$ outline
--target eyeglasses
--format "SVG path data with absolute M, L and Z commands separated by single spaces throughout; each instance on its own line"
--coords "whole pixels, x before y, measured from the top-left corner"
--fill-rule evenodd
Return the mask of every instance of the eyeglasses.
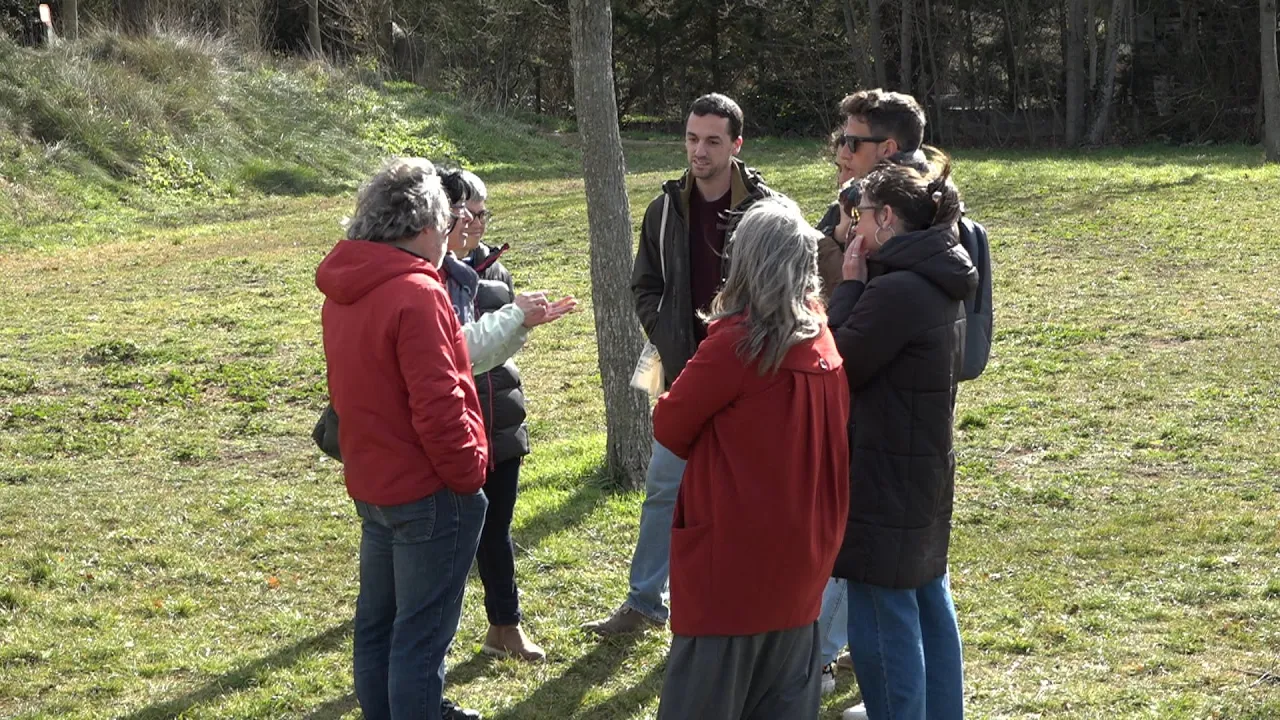
M 887 141 L 889 138 L 885 136 L 862 136 L 856 135 L 844 134 L 839 137 L 839 144 L 847 146 L 851 153 L 856 153 L 860 143 L 873 143 L 878 144 Z
M 486 209 L 471 213 L 473 217 L 483 223 L 486 223 L 494 218 L 494 213 Z
M 881 204 L 876 205 L 860 205 L 850 208 L 850 214 L 854 225 L 856 225 L 860 220 L 861 215 L 865 212 L 874 213 L 885 206 Z

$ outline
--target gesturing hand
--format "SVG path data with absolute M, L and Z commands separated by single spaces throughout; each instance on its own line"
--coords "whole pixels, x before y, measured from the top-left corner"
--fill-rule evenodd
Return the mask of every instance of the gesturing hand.
M 548 301 L 545 291 L 522 293 L 515 298 L 515 304 L 524 311 L 525 317 L 523 325 L 527 328 L 531 328 L 554 321 L 573 311 L 577 305 L 576 299 L 571 296 L 552 302 Z
M 849 243 L 844 254 L 842 269 L 843 280 L 857 280 L 865 283 L 868 275 L 864 248 L 865 244 L 865 237 L 858 233 Z

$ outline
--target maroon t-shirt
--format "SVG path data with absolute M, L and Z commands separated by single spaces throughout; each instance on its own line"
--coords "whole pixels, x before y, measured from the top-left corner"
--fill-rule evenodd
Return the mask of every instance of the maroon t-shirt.
M 695 182 L 690 198 L 689 236 L 691 288 L 693 306 L 695 314 L 695 332 L 699 344 L 706 336 L 706 325 L 696 316 L 696 312 L 708 309 L 721 284 L 721 268 L 725 239 L 725 216 L 730 208 L 731 192 L 726 192 L 718 199 L 711 201 L 704 200 Z

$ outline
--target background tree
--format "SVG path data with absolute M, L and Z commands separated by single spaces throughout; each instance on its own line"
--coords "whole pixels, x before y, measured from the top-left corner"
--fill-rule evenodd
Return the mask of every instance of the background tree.
M 629 287 L 632 241 L 629 203 L 625 185 L 625 162 L 620 138 L 612 66 L 612 14 L 609 0 L 570 0 L 569 9 L 574 70 L 575 106 L 583 147 L 583 167 L 587 201 L 593 303 L 599 365 L 603 383 L 607 433 L 607 462 L 610 473 L 623 487 L 642 488 L 652 443 L 648 397 L 630 387 L 630 377 L 642 340 L 629 293 L 619 289 Z
M 150 21 L 150 10 L 148 0 L 118 0 L 119 10 L 119 25 L 122 32 L 133 35 L 141 35 L 147 32 Z
M 888 87 L 889 83 L 883 43 L 883 34 L 881 12 L 883 0 L 868 0 L 868 11 L 869 43 L 871 56 L 874 67 L 876 83 L 878 87 Z
M 1065 40 L 1065 57 L 1064 62 L 1066 85 L 1065 118 L 1065 141 L 1067 145 L 1077 145 L 1081 141 L 1085 123 L 1085 78 L 1084 55 L 1085 48 L 1084 25 L 1084 0 L 1067 0 L 1068 6 Z
M 79 39 L 79 0 L 63 0 L 62 5 L 62 35 L 66 38 L 73 41 Z
M 1129 0 L 1111 0 L 1111 12 L 1106 28 L 1105 72 L 1096 105 L 1096 114 L 1089 135 L 1090 144 L 1099 146 L 1103 142 L 1112 105 L 1117 70 L 1120 41 L 1123 30 L 1121 24 Z
M 319 4 L 319 0 L 307 0 L 307 19 L 306 34 L 310 53 L 315 57 L 323 57 L 323 48 L 321 30 Z
M 1280 162 L 1280 60 L 1277 56 L 1277 0 L 1262 0 L 1260 7 L 1261 57 L 1263 86 L 1264 142 L 1266 156 L 1269 161 Z

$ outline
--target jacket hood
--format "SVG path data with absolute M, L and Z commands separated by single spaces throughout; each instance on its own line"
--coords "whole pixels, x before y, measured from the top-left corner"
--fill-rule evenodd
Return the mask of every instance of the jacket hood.
M 963 300 L 973 294 L 978 285 L 978 273 L 960 242 L 957 229 L 954 225 L 945 227 L 934 227 L 893 237 L 868 260 L 869 273 L 872 277 L 889 272 L 907 270 L 923 276 L 955 300 Z
M 426 260 L 406 250 L 387 244 L 361 240 L 341 240 L 324 259 L 317 268 L 315 282 L 317 287 L 328 299 L 343 305 L 353 304 L 387 281 L 406 275 L 424 274 L 439 281 L 439 276 L 435 268 Z

